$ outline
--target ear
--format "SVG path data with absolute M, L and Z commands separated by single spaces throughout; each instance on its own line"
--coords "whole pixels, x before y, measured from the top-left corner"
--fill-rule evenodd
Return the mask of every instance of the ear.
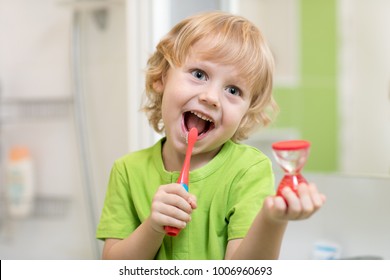
M 163 93 L 164 87 L 163 81 L 164 80 L 160 79 L 154 82 L 153 83 L 153 89 L 158 93 Z

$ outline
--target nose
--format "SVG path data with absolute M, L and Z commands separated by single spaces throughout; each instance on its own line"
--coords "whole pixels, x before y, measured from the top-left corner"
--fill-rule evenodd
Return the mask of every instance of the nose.
M 214 88 L 207 88 L 200 94 L 199 95 L 199 100 L 203 103 L 215 108 L 219 108 L 220 106 L 220 96 L 218 90 Z

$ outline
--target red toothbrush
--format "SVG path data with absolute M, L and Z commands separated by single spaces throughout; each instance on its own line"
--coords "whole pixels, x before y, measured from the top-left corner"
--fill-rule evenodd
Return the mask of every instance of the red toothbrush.
M 182 167 L 180 175 L 178 179 L 177 183 L 180 183 L 185 189 L 188 192 L 189 177 L 190 163 L 191 156 L 193 147 L 197 139 L 198 134 L 198 130 L 194 127 L 190 129 L 190 130 L 187 134 L 186 142 L 188 144 L 185 157 L 184 163 Z M 180 229 L 174 227 L 166 226 L 164 228 L 167 235 L 172 236 L 176 236 L 180 233 Z

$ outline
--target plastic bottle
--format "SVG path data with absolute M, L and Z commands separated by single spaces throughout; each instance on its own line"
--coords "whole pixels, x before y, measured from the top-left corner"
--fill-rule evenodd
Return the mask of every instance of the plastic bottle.
M 12 147 L 9 154 L 6 170 L 6 191 L 8 202 L 7 204 L 9 217 L 20 218 L 24 218 L 30 216 L 33 210 L 34 206 L 35 193 L 33 165 L 31 158 L 29 149 L 26 147 L 18 146 L 16 147 Z
M 340 259 L 341 251 L 341 247 L 337 244 L 333 242 L 327 241 L 319 241 L 314 244 L 313 256 L 311 257 L 316 260 L 333 260 Z

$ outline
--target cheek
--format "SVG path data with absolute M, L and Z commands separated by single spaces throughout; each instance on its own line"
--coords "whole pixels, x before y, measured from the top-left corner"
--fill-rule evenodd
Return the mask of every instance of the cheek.
M 174 106 L 171 101 L 167 97 L 169 96 L 163 95 L 162 102 L 161 113 L 162 111 L 162 118 L 164 122 L 164 123 L 169 119 L 171 110 L 171 107 Z
M 243 117 L 242 115 L 238 115 L 233 113 L 235 111 L 231 110 L 233 111 L 228 112 L 225 114 L 223 122 L 224 125 L 226 130 L 230 131 L 233 135 L 235 133 L 238 128 L 239 130 L 240 125 L 242 122 Z
M 238 128 L 239 129 L 243 127 L 247 126 L 248 120 L 248 115 L 245 115 L 241 118 Z
M 229 126 L 231 130 L 233 135 L 232 136 L 238 131 L 242 129 L 247 123 L 247 116 L 246 111 L 244 112 L 242 112 L 235 117 L 234 120 L 231 120 L 231 125 Z
M 182 107 L 182 102 L 179 95 L 172 91 L 166 87 L 165 86 L 165 90 L 163 94 L 162 101 L 162 117 L 164 122 L 166 122 L 174 120 L 180 117 L 181 116 L 181 112 L 180 108 Z
M 246 103 L 246 102 L 239 105 L 230 106 L 226 111 L 225 109 L 224 118 L 225 116 L 227 123 L 228 121 L 231 125 L 235 125 L 238 126 L 246 116 L 249 107 Z

